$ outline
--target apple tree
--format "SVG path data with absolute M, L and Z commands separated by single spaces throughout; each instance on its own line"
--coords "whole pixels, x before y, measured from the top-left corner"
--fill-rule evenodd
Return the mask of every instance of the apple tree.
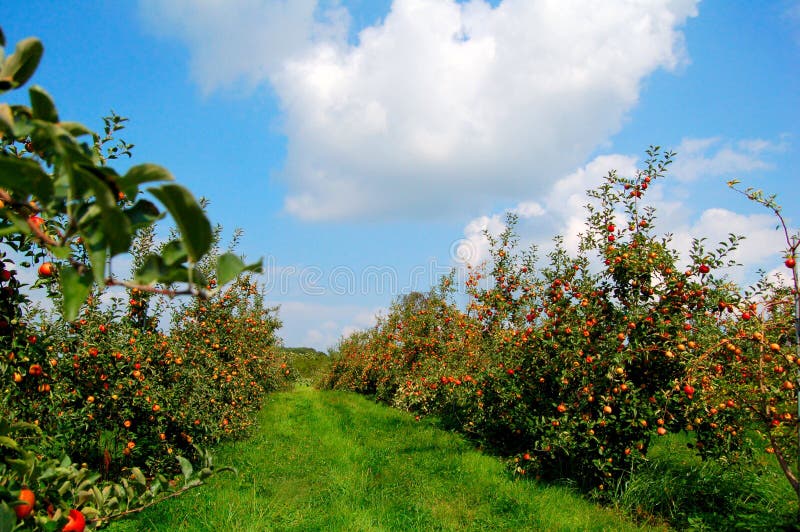
M 215 471 L 207 453 L 197 450 L 202 468 L 195 468 L 183 457 L 177 458 L 178 475 L 168 479 L 160 473 L 147 479 L 138 467 L 128 469 L 132 476 L 115 482 L 101 480 L 101 474 L 64 458 L 53 458 L 49 453 L 58 442 L 42 427 L 74 420 L 73 429 L 126 412 L 132 404 L 110 403 L 126 395 L 118 386 L 140 384 L 134 373 L 156 372 L 162 365 L 150 360 L 150 349 L 137 361 L 138 335 L 126 335 L 104 322 L 96 308 L 97 294 L 108 286 L 123 286 L 138 293 L 184 294 L 203 299 L 220 295 L 243 272 L 260 270 L 260 263 L 246 265 L 234 252 L 213 253 L 213 229 L 199 201 L 162 166 L 141 163 L 120 174 L 110 164 L 118 157 L 130 154 L 131 145 L 124 142 L 109 146 L 125 119 L 113 114 L 105 120 L 104 135 L 96 134 L 82 124 L 62 119 L 51 95 L 39 85 L 29 86 L 27 104 L 0 102 L 0 349 L 0 384 L 4 391 L 0 409 L 0 530 L 22 528 L 80 530 L 97 527 L 110 518 L 128 514 L 199 485 Z M 5 53 L 5 36 L 0 29 L 0 96 L 21 90 L 34 75 L 45 49 L 37 38 L 22 39 L 9 56 Z M 44 337 L 30 324 L 22 288 L 25 279 L 37 276 L 73 333 L 64 337 Z M 159 252 L 145 253 L 130 279 L 121 279 L 111 271 L 111 259 L 129 252 L 136 236 L 169 215 L 178 230 Z M 159 406 L 143 395 L 141 402 L 156 422 L 165 417 Z M 167 351 L 164 339 L 150 330 L 141 334 L 155 348 Z M 51 418 L 25 421 L 26 410 L 55 412 Z M 99 392 L 79 394 L 77 385 L 90 382 Z M 213 255 L 213 270 L 198 266 Z M 127 348 L 111 349 L 123 337 Z M 109 382 L 118 372 L 119 381 L 112 390 Z M 137 449 L 130 438 L 126 450 Z

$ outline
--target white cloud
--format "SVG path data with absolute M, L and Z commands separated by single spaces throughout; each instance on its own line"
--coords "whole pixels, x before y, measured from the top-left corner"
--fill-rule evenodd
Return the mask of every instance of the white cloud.
M 248 89 L 269 80 L 270 75 L 280 69 L 286 59 L 311 47 L 315 39 L 341 38 L 348 22 L 340 9 L 329 10 L 324 14 L 327 24 L 320 24 L 315 16 L 317 0 L 140 0 L 140 11 L 146 21 L 156 32 L 183 40 L 191 50 L 191 75 L 206 93 L 219 89 L 230 89 L 241 83 Z
M 780 285 L 787 286 L 793 286 L 793 279 L 792 275 L 791 270 L 787 269 L 783 264 L 778 267 L 773 268 L 765 273 L 766 278 Z
M 676 150 L 677 158 L 671 169 L 671 174 L 681 181 L 693 181 L 701 177 L 706 178 L 725 176 L 736 177 L 736 174 L 771 169 L 772 165 L 762 158 L 767 153 L 785 149 L 783 142 L 774 142 L 761 139 L 747 139 L 736 142 L 725 142 L 717 137 L 698 139 L 683 139 L 681 143 Z
M 706 238 L 705 247 L 710 250 L 714 250 L 718 242 L 727 241 L 730 234 L 745 236 L 745 238 L 730 258 L 745 266 L 760 265 L 771 268 L 780 263 L 779 259 L 782 251 L 786 246 L 783 234 L 775 229 L 776 223 L 775 217 L 769 214 L 740 214 L 724 208 L 715 207 L 704 210 L 694 222 L 689 224 L 674 225 L 663 227 L 661 231 L 669 231 L 673 233 L 673 247 L 681 252 L 682 256 L 688 260 L 687 254 L 693 238 Z M 739 283 L 748 282 L 747 276 L 752 273 L 740 268 L 728 271 L 730 278 Z
M 777 220 L 769 213 L 742 214 L 716 205 L 699 212 L 692 209 L 693 202 L 683 200 L 697 194 L 698 183 L 689 181 L 675 181 L 668 183 L 654 182 L 648 191 L 647 202 L 657 209 L 657 235 L 672 234 L 672 245 L 688 264 L 688 253 L 693 238 L 705 238 L 707 249 L 714 250 L 718 242 L 727 241 L 730 233 L 746 237 L 730 258 L 746 267 L 725 271 L 732 280 L 741 283 L 753 282 L 755 268 L 771 269 L 782 262 L 781 255 L 786 246 L 782 233 L 775 230 Z M 621 155 L 604 155 L 596 158 L 589 163 L 556 182 L 537 210 L 536 217 L 528 219 L 522 217 L 517 228 L 522 249 L 534 244 L 544 251 L 551 247 L 551 237 L 562 234 L 567 251 L 574 255 L 578 253 L 579 233 L 585 231 L 586 205 L 590 200 L 584 191 L 597 187 L 608 172 L 614 170 L 621 176 L 634 176 L 637 162 L 635 158 Z M 477 265 L 489 258 L 489 244 L 482 232 L 486 229 L 495 236 L 505 229 L 504 216 L 496 213 L 478 217 L 467 223 L 464 229 L 463 253 L 456 255 L 456 264 L 467 262 Z M 780 145 L 771 142 L 750 140 L 724 143 L 719 139 L 686 139 L 682 144 L 684 152 L 702 154 L 712 146 L 725 145 L 755 152 L 778 149 Z M 746 163 L 740 166 L 729 164 L 730 170 L 745 173 L 762 167 Z M 623 215 L 619 212 L 618 225 L 623 223 Z M 523 202 L 509 211 L 515 212 Z M 469 260 L 458 260 L 461 254 Z
M 501 233 L 506 227 L 503 215 L 498 214 L 494 214 L 490 216 L 481 216 L 470 221 L 466 226 L 464 230 L 464 238 L 459 240 L 454 243 L 451 255 L 455 262 L 462 265 L 470 265 L 477 266 L 488 259 L 490 246 L 488 239 L 486 237 L 486 232 L 495 236 Z
M 557 234 L 564 235 L 566 248 L 573 253 L 577 253 L 578 234 L 585 230 L 585 205 L 590 201 L 584 192 L 600 184 L 609 171 L 616 170 L 622 175 L 630 175 L 635 169 L 635 158 L 618 155 L 606 155 L 597 157 L 585 166 L 558 180 L 544 199 L 544 204 L 533 201 L 524 201 L 507 211 L 520 216 L 518 230 L 523 238 L 522 248 L 534 243 L 543 249 L 549 247 L 551 238 Z M 453 256 L 457 264 L 467 263 L 476 266 L 489 258 L 489 243 L 485 236 L 484 231 L 496 236 L 505 229 L 505 214 L 496 214 L 478 217 L 467 223 L 464 229 L 464 238 L 460 240 Z
M 513 211 L 520 216 L 519 217 L 524 219 L 541 216 L 546 212 L 539 202 L 531 201 L 519 203 Z
M 548 216 L 553 220 L 550 225 L 540 229 L 551 232 L 538 234 L 539 239 L 545 238 L 549 239 L 555 234 L 560 234 L 564 236 L 564 244 L 569 252 L 577 254 L 579 241 L 578 234 L 585 231 L 585 207 L 589 201 L 585 190 L 596 188 L 610 171 L 615 170 L 620 175 L 632 175 L 635 170 L 636 158 L 615 154 L 599 156 L 587 164 L 557 182 L 548 196 L 546 203 Z
M 304 346 L 324 350 L 334 345 L 340 338 L 358 330 L 370 327 L 376 323 L 376 316 L 384 309 L 380 308 L 368 308 L 357 305 L 330 305 L 306 301 L 293 300 L 291 301 L 279 302 L 280 308 L 279 314 L 284 324 L 279 333 L 287 346 Z
M 506 228 L 505 213 L 478 217 L 469 222 L 464 229 L 464 238 L 457 240 L 451 247 L 451 258 L 458 264 L 462 266 L 470 265 L 477 266 L 489 258 L 489 242 L 486 236 L 486 232 L 496 236 Z M 521 203 L 505 212 L 517 215 L 520 220 L 527 220 L 543 216 L 548 211 L 537 201 L 525 201 Z
M 142 6 L 160 19 L 159 27 L 168 28 L 189 44 L 194 74 L 206 89 L 231 86 L 238 79 L 251 86 L 269 79 L 281 101 L 289 149 L 283 175 L 288 186 L 287 211 L 304 220 L 322 220 L 463 215 L 538 188 L 546 190 L 552 180 L 580 164 L 589 153 L 619 129 L 626 113 L 637 103 L 642 80 L 658 68 L 672 69 L 685 60 L 680 26 L 696 12 L 696 0 L 610 1 L 599 4 L 589 0 L 505 0 L 493 8 L 483 0 L 395 0 L 382 23 L 362 29 L 355 44 L 348 43 L 341 8 L 323 24 L 313 1 L 243 0 L 236 2 L 145 0 Z

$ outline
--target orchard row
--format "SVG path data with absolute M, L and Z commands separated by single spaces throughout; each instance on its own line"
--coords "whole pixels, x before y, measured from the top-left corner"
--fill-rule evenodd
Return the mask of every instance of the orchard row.
M 763 278 L 753 289 L 741 290 L 722 274 L 739 240 L 736 236 L 709 251 L 698 239 L 685 259 L 670 247 L 670 240 L 655 233 L 655 210 L 645 203 L 648 187 L 664 177 L 673 155 L 651 147 L 646 166 L 630 179 L 610 173 L 601 187 L 590 191 L 586 231 L 580 238 L 578 257 L 569 254 L 558 237 L 546 260 L 540 260 L 535 249 L 519 252 L 514 231 L 515 217 L 509 216 L 507 228 L 500 236 L 487 235 L 492 249 L 488 266 L 469 270 L 467 307 L 463 311 L 452 302 L 451 278 L 427 294 L 414 293 L 401 297 L 375 327 L 341 340 L 326 386 L 360 392 L 420 415 L 434 414 L 450 426 L 509 456 L 518 474 L 572 479 L 597 495 L 615 489 L 641 464 L 654 438 L 683 430 L 694 436 L 694 447 L 704 458 L 747 459 L 754 452 L 774 453 L 798 494 L 796 462 L 798 349 L 795 324 L 797 239 L 787 234 L 789 286 Z M 784 221 L 774 200 L 749 189 L 745 194 L 773 210 Z
M 77 531 L 92 529 L 203 484 L 204 480 L 220 471 L 204 448 L 222 439 L 245 435 L 265 393 L 286 386 L 294 376 L 277 350 L 275 309 L 265 306 L 262 291 L 249 272 L 260 270 L 260 263 L 246 265 L 233 251 L 219 252 L 219 229 L 212 228 L 203 206 L 162 167 L 150 164 L 136 165 L 120 176 L 109 164 L 117 158 L 131 155 L 132 145 L 116 138 L 127 120 L 114 114 L 104 119 L 104 133 L 95 133 L 79 123 L 62 120 L 50 95 L 36 84 L 28 89 L 30 105 L 0 103 L 0 433 L 0 530 L 27 529 Z M 44 49 L 35 37 L 20 41 L 11 55 L 4 54 L 5 38 L 0 29 L 0 95 L 21 88 L 35 72 Z M 112 257 L 126 254 L 134 259 L 130 279 L 119 279 L 111 269 Z M 169 214 L 175 226 L 167 241 L 156 246 L 156 222 Z M 47 294 L 52 313 L 37 311 L 28 298 L 34 289 Z M 161 301 L 182 294 L 194 296 L 181 302 Z

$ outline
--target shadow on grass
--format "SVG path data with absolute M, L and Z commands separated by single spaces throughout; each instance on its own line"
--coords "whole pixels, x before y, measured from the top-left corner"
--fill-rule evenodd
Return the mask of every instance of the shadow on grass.
M 662 448 L 631 478 L 618 500 L 619 507 L 627 513 L 640 519 L 655 517 L 667 520 L 674 528 L 701 530 L 797 530 L 797 501 L 782 473 L 775 464 L 728 464 L 710 461 L 702 461 L 685 448 L 680 449 L 681 440 L 677 438 L 668 445 L 662 444 Z

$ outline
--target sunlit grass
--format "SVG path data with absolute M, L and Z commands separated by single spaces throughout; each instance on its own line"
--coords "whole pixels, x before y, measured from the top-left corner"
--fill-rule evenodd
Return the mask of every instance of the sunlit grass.
M 633 530 L 638 528 L 611 510 L 598 507 L 562 486 L 543 486 L 528 480 L 513 480 L 498 459 L 479 453 L 461 438 L 398 411 L 374 403 L 354 394 L 300 388 L 294 392 L 272 394 L 260 416 L 259 428 L 252 439 L 221 446 L 216 453 L 218 464 L 236 466 L 239 475 L 226 474 L 211 480 L 208 485 L 110 527 L 110 531 L 175 530 L 233 530 L 242 531 L 291 530 Z

